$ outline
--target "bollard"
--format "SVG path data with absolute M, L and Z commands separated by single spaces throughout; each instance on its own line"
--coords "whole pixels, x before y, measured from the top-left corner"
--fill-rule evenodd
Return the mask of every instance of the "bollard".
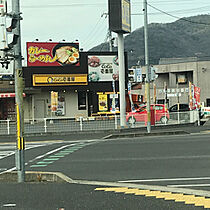
M 83 127 L 82 120 L 83 122 L 83 117 L 78 118 L 80 119 L 80 131 L 84 130 L 83 129 Z
M 48 119 L 44 118 L 44 128 L 46 134 L 47 132 L 47 120 Z

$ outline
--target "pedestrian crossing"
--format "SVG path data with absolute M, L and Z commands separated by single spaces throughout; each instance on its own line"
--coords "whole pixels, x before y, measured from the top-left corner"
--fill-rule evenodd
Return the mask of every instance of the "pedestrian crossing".
M 16 144 L 14 143 L 2 143 L 4 144 L 0 144 L 0 160 L 10 156 L 14 155 L 16 150 Z M 42 143 L 38 142 L 34 142 L 32 143 L 27 143 L 25 147 L 26 150 L 31 149 L 37 147 L 45 146 L 50 143 L 44 142 Z
M 5 145 L 0 145 L 0 160 L 7 157 L 12 155 L 15 154 L 15 150 L 16 148 L 15 144 L 3 144 Z

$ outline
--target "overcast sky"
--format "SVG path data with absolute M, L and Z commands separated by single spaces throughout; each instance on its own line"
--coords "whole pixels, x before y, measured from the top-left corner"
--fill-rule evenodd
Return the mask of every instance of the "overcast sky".
M 108 12 L 108 0 L 33 0 L 20 0 L 22 16 L 23 20 L 21 21 L 23 54 L 25 54 L 25 42 L 37 40 L 45 42 L 51 39 L 56 42 L 61 41 L 64 39 L 69 42 L 75 41 L 77 38 L 80 44 L 80 48 L 82 48 L 86 51 L 91 48 L 105 41 L 108 28 L 108 18 L 103 14 Z M 154 22 L 160 23 L 173 22 L 177 20 L 176 18 L 169 16 L 185 17 L 201 14 L 207 14 L 210 10 L 210 0 L 148 0 L 147 2 L 154 7 L 170 14 L 171 15 L 167 15 L 155 9 L 148 6 L 148 19 L 149 23 Z M 143 14 L 142 10 L 143 4 L 143 0 L 131 0 L 131 22 L 132 31 L 143 26 Z M 8 0 L 8 4 L 11 5 L 11 0 Z

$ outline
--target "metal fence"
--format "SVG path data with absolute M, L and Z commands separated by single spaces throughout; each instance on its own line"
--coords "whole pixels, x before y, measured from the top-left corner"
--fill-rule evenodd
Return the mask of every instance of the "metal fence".
M 111 116 L 84 117 L 74 118 L 58 118 L 60 117 L 53 118 L 49 118 L 29 120 L 25 120 L 24 127 L 24 133 L 27 134 L 52 133 L 57 133 L 78 131 L 105 130 L 116 130 L 121 128 L 120 123 L 120 115 L 113 115 Z M 170 113 L 169 115 L 165 116 L 167 120 L 164 120 L 164 116 L 158 117 L 151 119 L 152 125 L 158 126 L 163 125 L 167 126 L 168 125 L 176 124 L 193 123 L 199 120 L 198 111 L 190 111 L 188 112 L 180 112 Z M 126 128 L 146 127 L 147 122 L 147 115 L 138 114 L 134 112 L 132 115 L 126 116 Z M 0 135 L 8 135 L 16 133 L 16 122 L 8 120 L 0 120 Z

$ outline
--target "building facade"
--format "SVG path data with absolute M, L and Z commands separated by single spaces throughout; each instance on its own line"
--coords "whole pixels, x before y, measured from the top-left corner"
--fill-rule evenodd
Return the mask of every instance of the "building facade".
M 117 55 L 116 53 L 104 52 L 79 52 L 79 65 L 37 66 L 28 66 L 23 68 L 25 83 L 25 88 L 24 92 L 26 96 L 24 99 L 24 115 L 26 120 L 43 120 L 43 118 L 70 118 L 85 117 L 97 115 L 110 114 L 113 112 L 113 97 L 115 104 L 115 111 L 119 113 L 119 73 Z M 56 110 L 52 111 L 52 92 L 57 94 Z M 127 59 L 125 59 L 125 66 L 127 66 Z
M 160 59 L 159 65 L 155 65 L 152 67 L 156 68 L 156 73 L 158 77 L 155 81 L 151 82 L 150 87 L 150 92 L 151 102 L 164 103 L 165 98 L 167 97 L 168 106 L 171 106 L 176 103 L 190 103 L 189 84 L 190 81 L 195 86 L 200 88 L 200 101 L 203 106 L 210 106 L 210 84 L 209 80 L 210 76 L 210 59 L 208 60 L 207 58 L 203 59 L 195 57 L 191 57 L 189 58 L 178 58 Z M 145 85 L 143 84 L 141 89 L 139 89 L 139 94 L 145 96 Z M 143 66 L 142 72 L 146 75 L 146 70 Z M 167 96 L 165 95 L 167 91 Z

